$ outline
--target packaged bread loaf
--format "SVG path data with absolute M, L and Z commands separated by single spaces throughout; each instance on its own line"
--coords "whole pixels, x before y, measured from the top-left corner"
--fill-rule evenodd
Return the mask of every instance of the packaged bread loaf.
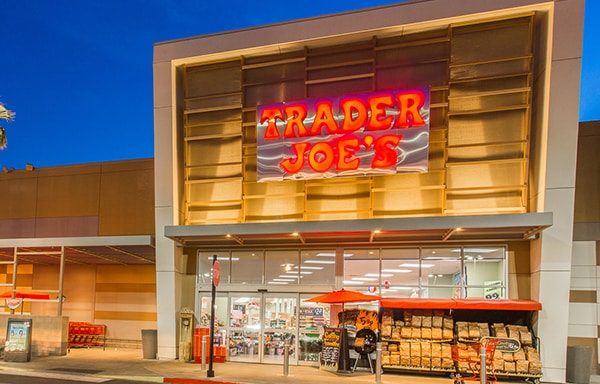
M 516 360 L 516 372 L 519 373 L 525 374 L 528 373 L 529 369 L 529 362 L 525 360 Z
M 405 339 L 410 339 L 412 336 L 412 328 L 410 327 L 406 327 L 406 326 L 401 329 L 400 338 Z
M 414 327 L 420 328 L 422 325 L 422 316 L 414 315 L 413 314 L 411 322 L 411 326 Z
M 469 364 L 465 361 L 458 361 L 458 370 L 461 372 L 466 372 L 470 371 Z
M 392 327 L 393 326 L 389 325 L 382 324 L 381 329 L 381 334 L 382 338 L 391 338 L 392 334 Z
M 421 328 L 421 338 L 427 340 L 431 340 L 432 338 L 432 328 L 428 328 L 425 327 Z
M 449 344 L 444 344 L 446 343 L 442 344 L 441 345 L 441 350 L 442 358 L 447 359 L 452 359 L 451 345 Z
M 520 332 L 517 327 L 511 326 L 510 325 L 506 327 L 507 329 L 507 333 L 509 338 L 514 338 L 512 339 L 520 340 Z
M 542 367 L 541 362 L 537 361 L 529 361 L 529 374 L 536 375 L 540 375 L 542 372 Z
M 445 340 L 450 340 L 454 338 L 453 330 L 448 328 L 444 328 L 442 332 L 442 339 Z
M 421 356 L 421 357 L 425 357 L 430 358 L 431 356 L 431 343 L 426 342 L 422 342 L 421 344 L 420 342 Z
M 441 349 L 441 345 L 438 343 L 431 343 L 431 357 L 434 358 L 441 358 L 442 356 Z
M 468 338 L 471 339 L 480 339 L 481 337 L 481 332 L 479 326 L 479 324 L 475 323 L 470 323 L 468 329 Z
M 391 355 L 390 358 L 390 365 L 400 365 L 400 355 Z
M 504 352 L 503 355 L 504 362 L 505 361 L 511 362 L 514 361 L 514 354 L 509 352 Z
M 432 328 L 442 328 L 443 326 L 443 317 L 441 316 L 433 316 L 432 319 Z
M 421 356 L 420 343 L 416 342 L 412 342 L 411 344 L 410 342 L 410 355 L 411 357 L 416 356 L 420 357 Z
M 412 312 L 410 311 L 404 311 L 403 315 L 403 319 L 406 325 L 410 325 L 412 318 Z
M 522 345 L 532 345 L 532 334 L 528 331 L 521 331 L 519 332 L 520 340 Z
M 430 369 L 431 367 L 431 358 L 429 357 L 422 357 L 421 360 L 421 367 L 425 369 Z
M 398 344 L 394 343 L 390 343 L 388 346 L 388 350 L 391 352 L 399 351 L 398 350 Z
M 410 356 L 411 350 L 411 348 L 410 343 L 406 342 L 400 343 L 399 350 L 402 356 L 403 355 Z
M 539 354 L 537 350 L 535 348 L 531 347 L 526 347 L 525 354 L 526 352 L 526 359 L 531 362 L 539 362 L 540 360 Z
M 432 328 L 431 331 L 431 339 L 434 340 L 441 340 L 443 336 L 442 329 L 443 328 Z
M 487 323 L 479 323 L 479 325 L 480 333 L 481 337 L 489 337 L 490 335 L 489 327 Z
M 405 322 L 401 320 L 397 320 L 393 322 L 396 327 L 401 327 L 405 326 Z
M 405 366 L 410 366 L 411 360 L 410 356 L 406 356 L 400 355 L 400 365 Z
M 411 356 L 410 361 L 410 366 L 415 367 L 420 367 L 421 365 L 421 357 L 417 356 L 413 357 L 414 356 Z
M 431 360 L 431 368 L 434 369 L 440 369 L 442 366 L 442 359 L 438 357 L 432 357 Z
M 502 359 L 494 359 L 493 362 L 493 367 L 494 371 L 503 371 L 504 369 L 504 360 Z
M 390 356 L 390 354 L 391 352 L 387 350 L 382 350 L 382 356 Z
M 383 356 L 382 354 L 381 360 L 381 364 L 385 366 L 386 365 L 390 365 L 390 356 Z M 399 363 L 399 359 L 394 359 L 397 360 L 398 360 Z
M 393 328 L 391 332 L 390 338 L 396 340 L 397 340 L 401 338 L 401 330 L 406 328 Z
M 511 361 L 505 361 L 504 364 L 504 368 L 505 372 L 510 373 L 516 373 L 516 366 L 515 362 Z
M 526 360 L 526 355 L 524 350 L 522 349 L 517 350 L 519 351 L 514 352 L 513 357 L 513 358 L 515 361 L 522 360 Z
M 432 317 L 430 316 L 423 316 L 422 318 L 421 327 L 426 328 L 431 328 L 432 326 Z
M 469 337 L 469 328 L 467 323 L 465 323 L 459 322 L 461 323 L 457 323 L 458 335 L 459 338 L 462 339 L 468 339 Z
M 442 361 L 442 368 L 445 369 L 453 369 L 454 367 L 454 361 L 450 358 L 443 358 Z
M 421 339 L 421 328 L 413 327 L 411 329 L 411 339 L 415 339 L 416 340 Z M 414 320 L 414 317 L 413 318 Z
M 443 319 L 443 328 L 452 329 L 454 328 L 454 323 L 452 318 L 447 316 L 444 316 Z

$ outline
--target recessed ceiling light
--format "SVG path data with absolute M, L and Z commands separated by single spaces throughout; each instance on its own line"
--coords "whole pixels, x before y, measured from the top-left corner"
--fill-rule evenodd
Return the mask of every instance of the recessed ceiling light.
M 314 260 L 310 259 L 312 260 L 305 260 L 304 262 L 308 264 L 335 264 L 335 261 L 333 260 Z
M 385 273 L 379 274 L 375 273 L 368 273 L 364 275 L 367 277 L 391 277 L 394 275 L 390 273 Z
M 290 234 L 293 236 L 296 237 L 300 236 L 299 235 L 299 233 L 298 232 L 294 232 Z
M 285 285 L 289 284 L 288 282 L 278 281 L 269 281 L 268 284 L 275 285 Z
M 377 278 L 363 277 L 352 277 L 351 280 L 356 281 L 375 281 L 379 280 Z
M 419 265 L 420 264 L 414 263 L 406 263 L 398 265 L 401 267 L 415 268 L 419 268 L 419 266 L 422 268 L 430 268 L 434 267 L 434 264 L 429 264 L 423 263 Z
M 325 267 L 313 266 L 300 266 L 300 269 L 303 270 L 323 270 L 324 268 Z M 299 268 L 298 266 L 294 266 L 294 269 L 298 269 Z
M 336 255 L 336 253 L 334 252 L 320 252 L 316 254 L 316 256 L 321 257 L 335 257 Z
M 233 236 L 230 234 L 226 234 L 226 236 L 225 234 L 226 238 L 230 238 Z
M 380 229 L 376 229 L 372 232 L 375 234 L 380 234 L 381 232 L 381 230 Z
M 343 283 L 343 285 L 362 285 L 365 283 L 362 281 L 344 280 Z
M 409 273 L 413 272 L 413 270 L 407 269 L 383 269 L 382 272 L 391 273 Z

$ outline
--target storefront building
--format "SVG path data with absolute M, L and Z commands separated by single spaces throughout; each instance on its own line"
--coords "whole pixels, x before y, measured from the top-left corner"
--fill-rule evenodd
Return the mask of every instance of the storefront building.
M 183 307 L 193 308 L 202 323 L 208 306 L 210 261 L 216 254 L 222 266 L 216 314 L 224 345 L 236 346 L 232 361 L 279 362 L 278 341 L 292 339 L 299 351 L 294 358 L 299 363 L 311 363 L 311 331 L 328 318 L 327 309 L 312 307 L 302 299 L 343 287 L 394 297 L 528 298 L 542 302 L 535 329 L 540 339 L 545 382 L 564 382 L 568 327 L 574 207 L 583 1 L 516 0 L 497 2 L 431 0 L 409 2 L 396 5 L 156 44 L 154 59 L 156 274 L 159 358 L 177 357 L 177 316 Z

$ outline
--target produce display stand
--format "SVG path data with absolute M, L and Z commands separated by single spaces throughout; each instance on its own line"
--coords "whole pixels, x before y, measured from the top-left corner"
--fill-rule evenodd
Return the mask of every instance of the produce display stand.
M 529 348 L 539 351 L 539 339 L 533 334 L 532 325 L 536 312 L 541 310 L 541 303 L 527 300 L 500 300 L 466 299 L 392 299 L 382 298 L 380 302 L 380 322 L 384 312 L 392 312 L 395 318 L 402 318 L 404 311 L 414 311 L 415 313 L 431 311 L 443 312 L 447 316 L 451 316 L 454 323 L 461 322 L 487 323 L 488 327 L 492 329 L 491 325 L 499 323 L 526 328 L 531 334 L 532 344 Z M 456 350 L 459 344 L 468 345 L 475 349 L 481 341 L 477 339 L 458 338 L 459 333 L 455 325 L 452 339 L 434 340 L 430 339 L 392 338 L 381 338 L 382 342 L 393 343 L 452 343 L 454 368 L 433 368 L 392 364 L 383 364 L 384 372 L 406 372 L 430 374 L 440 373 L 465 377 L 474 374 L 472 367 L 465 369 L 465 364 L 459 364 L 458 357 Z M 535 382 L 539 381 L 541 374 L 509 372 L 501 370 L 495 370 L 490 366 L 488 373 L 500 378 L 517 378 Z
M 69 322 L 68 337 L 68 349 L 80 347 L 88 347 L 102 346 L 104 351 L 106 346 L 106 325 L 87 323 L 89 322 Z

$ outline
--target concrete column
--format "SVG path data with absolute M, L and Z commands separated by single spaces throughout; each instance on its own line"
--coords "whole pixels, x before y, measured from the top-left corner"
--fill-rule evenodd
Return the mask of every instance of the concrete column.
M 548 88 L 549 94 L 547 107 L 548 112 L 545 146 L 542 155 L 546 160 L 541 171 L 542 182 L 537 202 L 539 211 L 553 212 L 553 226 L 543 232 L 540 238 L 531 243 L 531 279 L 532 299 L 541 301 L 543 308 L 537 321 L 537 333 L 541 340 L 541 353 L 543 368 L 543 382 L 565 382 L 567 337 L 568 331 L 570 275 L 572 251 L 575 180 L 578 128 L 583 16 L 584 0 L 564 0 L 554 2 L 554 17 L 551 23 L 551 52 L 548 53 L 550 76 Z
M 173 241 L 164 236 L 164 226 L 178 224 L 179 220 L 178 203 L 178 157 L 175 113 L 176 109 L 174 94 L 175 78 L 170 62 L 154 63 L 154 106 L 155 174 L 155 199 L 156 269 L 157 313 L 158 345 L 158 359 L 175 359 L 177 355 L 177 314 L 180 308 L 182 279 L 178 262 L 181 258 L 181 249 L 177 248 Z

